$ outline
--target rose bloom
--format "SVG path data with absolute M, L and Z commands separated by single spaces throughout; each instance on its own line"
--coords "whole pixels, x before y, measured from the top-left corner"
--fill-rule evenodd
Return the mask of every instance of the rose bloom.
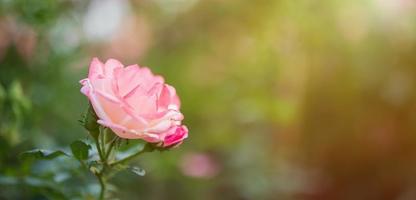
M 166 147 L 180 144 L 188 135 L 188 131 L 187 127 L 180 124 L 184 117 L 180 111 L 180 101 L 175 89 L 171 86 L 164 83 L 164 79 L 160 76 L 155 75 L 146 67 L 140 67 L 137 65 L 132 65 L 125 67 L 118 61 L 114 59 L 110 59 L 103 63 L 96 58 L 93 58 L 89 70 L 88 78 L 84 79 L 79 82 L 83 85 L 80 91 L 88 97 L 95 112 L 99 119 L 97 122 L 102 125 L 109 128 L 121 138 L 130 139 L 142 139 L 151 143 L 159 143 L 164 147 Z

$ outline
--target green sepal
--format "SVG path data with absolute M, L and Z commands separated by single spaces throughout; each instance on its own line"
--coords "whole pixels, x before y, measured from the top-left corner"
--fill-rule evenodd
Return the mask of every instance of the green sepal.
M 88 109 L 84 117 L 83 121 L 83 125 L 86 130 L 88 130 L 89 134 L 95 139 L 97 140 L 100 133 L 100 128 L 99 130 L 100 125 L 97 122 L 98 118 L 91 104 L 90 104 Z

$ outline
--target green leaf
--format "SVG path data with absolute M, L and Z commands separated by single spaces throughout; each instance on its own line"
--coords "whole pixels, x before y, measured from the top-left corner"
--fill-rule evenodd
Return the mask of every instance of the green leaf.
M 35 149 L 33 150 L 27 151 L 20 154 L 20 158 L 24 160 L 29 160 L 27 159 L 36 160 L 51 160 L 61 156 L 68 156 L 67 154 L 62 151 L 58 150 L 59 151 L 51 151 L 45 150 Z
M 65 200 L 68 199 L 65 195 L 65 194 L 62 190 L 59 185 L 54 182 L 49 180 L 31 176 L 27 176 L 22 179 L 22 180 L 25 184 L 26 185 L 38 191 L 44 195 L 48 197 L 47 199 Z
M 89 151 L 91 148 L 91 146 L 83 142 L 84 141 L 77 140 L 70 145 L 73 156 L 79 160 L 83 160 L 87 159 L 89 155 Z
M 145 170 L 136 166 L 132 166 L 134 167 L 129 167 L 130 171 L 134 173 L 139 176 L 144 176 L 146 174 Z

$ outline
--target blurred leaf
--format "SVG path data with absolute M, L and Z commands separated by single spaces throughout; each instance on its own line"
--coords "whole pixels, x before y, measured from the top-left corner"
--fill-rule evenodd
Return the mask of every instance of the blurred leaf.
M 4 102 L 6 98 L 6 93 L 5 89 L 2 85 L 1 83 L 0 86 L 0 109 L 1 111 Z
M 39 192 L 48 197 L 51 199 L 68 199 L 65 195 L 59 188 L 57 184 L 55 182 L 35 177 L 27 177 L 23 179 L 24 183 L 32 187 L 37 189 Z
M 9 95 L 12 101 L 12 102 L 16 102 L 19 106 L 25 110 L 29 110 L 31 105 L 29 99 L 25 98 L 27 97 L 25 96 L 21 85 L 20 82 L 15 80 L 16 81 L 13 81 L 9 89 Z M 14 112 L 20 112 L 18 111 L 14 110 L 16 111 Z
M 6 176 L 0 175 L 0 185 L 14 185 L 18 183 L 18 179 L 16 177 L 10 176 Z
M 73 156 L 79 160 L 83 160 L 87 159 L 89 155 L 89 151 L 91 148 L 91 146 L 83 142 L 84 141 L 77 140 L 70 145 Z
M 51 151 L 35 149 L 33 150 L 27 151 L 20 154 L 20 158 L 24 160 L 30 159 L 35 160 L 51 160 L 58 157 L 63 156 L 68 156 L 67 154 L 62 151 L 58 150 L 59 151 Z
M 22 20 L 31 24 L 42 25 L 47 24 L 51 22 L 56 19 L 59 14 L 61 10 L 59 6 L 60 1 L 50 0 L 44 0 L 40 1 L 34 0 L 16 0 L 15 2 L 14 0 L 15 6 L 16 8 L 19 13 Z

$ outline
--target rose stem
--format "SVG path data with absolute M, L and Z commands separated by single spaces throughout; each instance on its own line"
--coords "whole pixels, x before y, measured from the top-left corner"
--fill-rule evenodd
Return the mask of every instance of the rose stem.
M 102 200 L 103 200 L 105 195 L 106 185 L 104 178 L 101 173 L 97 173 L 96 175 L 98 180 L 100 184 L 101 189 L 100 192 L 99 199 Z
M 97 140 L 100 142 L 98 142 L 101 148 L 101 152 L 102 156 L 101 154 L 102 157 L 100 157 L 102 162 L 103 161 L 105 160 L 103 159 L 105 155 L 106 150 L 105 146 L 105 142 L 106 128 L 102 128 L 99 136 L 100 138 Z
M 118 138 L 119 137 L 115 137 L 111 142 L 108 149 L 107 153 L 105 155 L 105 160 L 107 160 L 112 151 L 113 148 L 115 143 L 116 143 L 116 142 Z
M 105 195 L 106 186 L 106 182 L 104 177 L 104 173 L 106 168 L 108 164 L 107 162 L 107 158 L 105 155 L 105 146 L 101 145 L 100 144 L 100 143 L 105 145 L 104 136 L 103 138 L 104 131 L 100 131 L 100 134 L 98 138 L 96 139 L 95 140 L 97 150 L 99 154 L 100 160 L 103 165 L 103 166 L 102 170 L 98 173 L 94 173 L 98 180 L 99 181 L 101 190 L 100 189 L 99 199 L 102 200 L 104 199 Z M 104 150 L 104 155 L 103 153 Z

